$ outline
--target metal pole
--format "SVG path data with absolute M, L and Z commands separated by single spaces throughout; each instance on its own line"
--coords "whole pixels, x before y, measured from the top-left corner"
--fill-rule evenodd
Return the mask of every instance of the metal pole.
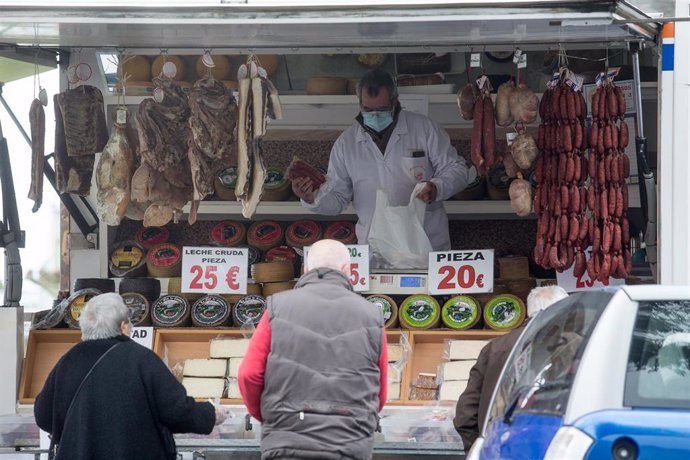
M 635 105 L 639 114 L 636 118 L 637 132 L 639 138 L 644 138 L 644 128 L 642 112 L 641 78 L 640 73 L 639 50 L 639 44 L 633 49 L 632 56 L 632 61 L 634 84 L 634 93 L 633 93 Z

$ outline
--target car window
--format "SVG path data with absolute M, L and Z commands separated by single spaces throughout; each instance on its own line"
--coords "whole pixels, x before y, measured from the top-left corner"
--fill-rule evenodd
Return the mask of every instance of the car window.
M 611 292 L 597 291 L 573 294 L 540 313 L 530 321 L 525 331 L 517 343 L 501 377 L 496 396 L 490 412 L 490 419 L 523 412 L 564 415 L 573 380 L 578 369 L 579 361 L 599 317 L 613 295 Z
M 690 300 L 682 301 L 664 301 L 640 302 L 631 344 L 628 362 L 624 396 L 624 405 L 632 407 L 673 408 L 690 408 Z

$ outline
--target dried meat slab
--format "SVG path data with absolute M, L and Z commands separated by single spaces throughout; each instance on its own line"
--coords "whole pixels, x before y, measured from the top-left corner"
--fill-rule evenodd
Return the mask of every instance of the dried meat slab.
M 83 196 L 88 196 L 90 192 L 91 182 L 95 160 L 95 156 L 70 157 L 67 153 L 67 148 L 63 123 L 63 118 L 61 110 L 57 100 L 59 95 L 54 95 L 54 106 L 56 123 L 55 134 L 55 147 L 54 151 L 55 155 L 56 183 L 59 193 L 72 193 Z
M 31 172 L 31 183 L 28 198 L 34 201 L 32 212 L 37 212 L 42 203 L 43 187 L 44 161 L 45 133 L 45 114 L 43 106 L 39 99 L 34 99 L 30 108 L 30 120 L 31 142 L 32 153 Z
M 116 123 L 113 127 L 111 136 L 103 151 L 96 169 L 97 201 L 97 211 L 101 220 L 108 225 L 118 225 L 125 214 L 130 200 L 130 183 L 133 172 L 134 156 L 128 140 L 125 126 Z
M 101 152 L 108 139 L 108 132 L 105 120 L 103 97 L 99 89 L 89 85 L 83 85 L 76 88 L 68 90 L 57 95 L 56 101 L 60 108 L 64 130 L 67 153 L 70 157 L 93 156 L 96 152 Z

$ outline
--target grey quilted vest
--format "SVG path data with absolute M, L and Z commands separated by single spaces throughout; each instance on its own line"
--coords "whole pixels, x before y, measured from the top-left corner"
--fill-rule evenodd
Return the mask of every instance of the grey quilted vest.
M 372 457 L 374 431 L 376 426 L 379 400 L 380 374 L 378 364 L 383 336 L 383 320 L 380 310 L 353 291 L 349 281 L 342 273 L 328 269 L 315 269 L 303 275 L 293 290 L 279 293 L 268 298 L 267 305 L 271 331 L 271 347 L 266 366 L 264 388 L 261 399 L 262 427 L 262 459 L 287 458 L 332 460 L 341 459 L 368 459 Z

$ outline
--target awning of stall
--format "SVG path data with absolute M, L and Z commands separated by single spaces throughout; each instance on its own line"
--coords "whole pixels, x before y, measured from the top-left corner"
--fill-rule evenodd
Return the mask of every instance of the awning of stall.
M 658 23 L 639 21 L 650 19 L 645 13 L 625 1 L 572 0 L 528 1 L 520 0 L 452 1 L 343 1 L 225 0 L 214 2 L 140 2 L 140 7 L 129 1 L 98 3 L 81 1 L 63 2 L 41 2 L 22 0 L 5 5 L 0 22 L 0 43 L 20 44 L 35 43 L 61 47 L 138 48 L 168 49 L 172 53 L 177 48 L 213 48 L 216 52 L 245 53 L 257 50 L 286 54 L 413 51 L 418 50 L 455 51 L 523 48 L 566 45 L 570 48 L 625 47 L 630 41 L 653 40 L 659 31 Z M 633 18 L 636 23 L 625 23 Z

